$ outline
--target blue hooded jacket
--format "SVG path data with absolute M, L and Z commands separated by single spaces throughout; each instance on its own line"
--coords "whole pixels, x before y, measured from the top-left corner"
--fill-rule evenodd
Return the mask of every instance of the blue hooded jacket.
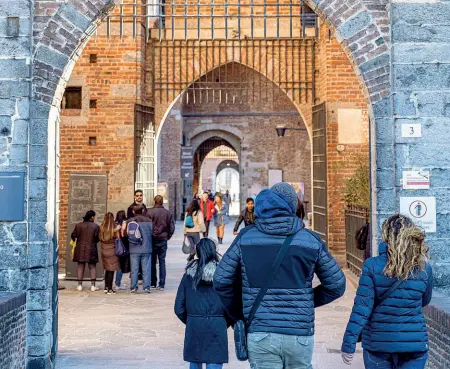
M 241 237 L 237 237 L 220 262 L 214 276 L 214 286 L 218 295 L 229 315 L 235 320 L 247 318 L 258 293 L 287 235 L 295 234 L 293 241 L 247 332 L 263 332 L 302 336 L 310 336 L 314 334 L 314 308 L 330 303 L 345 293 L 345 276 L 333 258 L 327 251 L 323 243 L 318 235 L 304 228 L 302 221 L 295 216 L 296 209 L 285 195 L 269 190 L 264 190 L 258 195 L 255 205 L 255 226 Z M 317 287 L 311 287 L 315 272 L 322 283 Z
M 428 352 L 428 339 L 426 323 L 421 308 L 428 305 L 432 296 L 432 270 L 430 265 L 426 266 L 425 270 L 415 274 L 412 278 L 406 280 L 379 306 L 373 310 L 375 298 L 380 296 L 388 290 L 397 279 L 384 276 L 384 269 L 387 263 L 387 243 L 382 243 L 379 247 L 380 256 L 367 259 L 364 264 L 351 316 L 345 334 L 342 346 L 342 351 L 348 353 L 354 353 L 358 336 L 362 333 L 362 345 L 365 350 L 376 352 L 393 353 Z

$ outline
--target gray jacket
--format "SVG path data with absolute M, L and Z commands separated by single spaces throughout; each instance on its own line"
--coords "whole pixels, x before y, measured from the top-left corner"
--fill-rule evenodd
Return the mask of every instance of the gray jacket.
M 151 220 L 147 217 L 143 215 L 138 215 L 135 217 L 128 220 L 130 221 L 135 220 L 139 225 L 140 230 L 143 241 L 142 244 L 138 245 L 132 244 L 130 241 L 130 254 L 141 254 L 152 253 L 152 234 L 153 226 Z

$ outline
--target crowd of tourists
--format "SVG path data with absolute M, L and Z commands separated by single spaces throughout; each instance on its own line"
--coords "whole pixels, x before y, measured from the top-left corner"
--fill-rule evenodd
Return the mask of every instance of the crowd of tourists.
M 163 196 L 155 196 L 154 201 L 154 206 L 148 210 L 143 201 L 143 193 L 140 189 L 135 194 L 135 200 L 126 211 L 122 210 L 117 213 L 116 217 L 111 213 L 107 213 L 104 217 L 103 223 L 99 226 L 95 222 L 96 213 L 91 210 L 87 212 L 82 222 L 77 224 L 71 236 L 74 247 L 73 261 L 78 263 L 77 270 L 78 290 L 82 292 L 85 264 L 89 267 L 91 283 L 91 291 L 100 290 L 96 285 L 96 265 L 99 261 L 97 245 L 99 241 L 103 266 L 105 283 L 104 292 L 108 294 L 115 294 L 117 289 L 127 289 L 126 285 L 122 283 L 122 276 L 127 273 L 131 273 L 131 280 L 130 293 L 138 292 L 139 278 L 143 280 L 143 288 L 146 293 L 151 293 L 152 289 L 164 291 L 166 276 L 166 261 L 167 244 L 175 231 L 175 225 L 172 213 L 163 207 Z M 157 273 L 157 264 L 159 264 L 159 280 Z M 113 288 L 114 273 L 116 289 Z
M 248 360 L 252 369 L 311 369 L 314 346 L 314 310 L 342 297 L 346 288 L 346 277 L 318 234 L 308 229 L 303 222 L 304 212 L 301 201 L 293 188 L 288 183 L 278 183 L 270 189 L 263 190 L 255 199 L 249 198 L 233 230 L 236 237 L 222 258 L 218 251 L 223 239 L 228 216 L 224 204 L 224 196 L 218 193 L 211 199 L 208 193 L 192 201 L 185 214 L 184 229 L 185 237 L 189 241 L 188 262 L 177 292 L 174 309 L 177 316 L 186 326 L 184 348 L 184 359 L 192 369 L 220 369 L 229 361 L 227 328 L 234 327 L 235 350 L 238 360 Z M 429 264 L 424 232 L 406 216 L 395 214 L 383 222 L 379 256 L 369 257 L 364 262 L 353 308 L 346 330 L 343 334 L 342 361 L 351 366 L 358 341 L 362 343 L 364 364 L 367 369 L 425 369 L 429 351 L 427 328 L 422 308 L 430 303 L 432 292 L 432 270 Z M 71 237 L 76 241 L 74 260 L 78 262 L 79 291 L 81 290 L 85 263 L 89 265 L 92 284 L 91 289 L 95 290 L 95 264 L 98 260 L 96 248 L 84 247 L 89 243 L 100 241 L 105 271 L 105 293 L 114 293 L 112 286 L 113 273 L 120 270 L 125 273 L 127 263 L 131 264 L 131 292 L 137 292 L 139 265 L 142 269 L 144 290 L 148 292 L 153 288 L 164 289 L 166 244 L 174 232 L 174 223 L 171 214 L 162 207 L 162 197 L 155 197 L 155 207 L 147 210 L 138 191 L 135 202 L 126 213 L 120 211 L 115 218 L 109 213 L 100 227 L 94 224 L 95 212 L 87 212 L 84 222 L 77 225 Z M 113 243 L 116 238 L 127 240 L 131 256 L 123 260 L 115 256 Z M 370 226 L 366 224 L 356 237 L 359 244 L 370 244 Z M 217 243 L 208 236 L 211 221 L 216 229 Z M 142 239 L 139 246 L 135 246 L 137 230 L 141 232 Z M 156 278 L 156 259 L 160 264 L 159 285 Z M 117 273 L 116 286 L 120 286 L 121 273 Z M 315 274 L 320 284 L 312 284 Z M 242 221 L 245 227 L 238 233 Z
M 175 313 L 186 326 L 184 349 L 184 360 L 190 363 L 190 369 L 201 369 L 205 363 L 207 369 L 220 369 L 228 360 L 227 328 L 233 325 L 236 355 L 239 360 L 248 360 L 252 369 L 311 369 L 314 346 L 314 309 L 333 302 L 344 295 L 347 279 L 319 235 L 306 228 L 302 220 L 302 210 L 294 189 L 286 183 L 280 183 L 269 189 L 262 191 L 241 216 L 249 225 L 240 232 L 221 259 L 213 240 L 194 238 L 195 249 L 178 289 L 175 305 Z M 345 333 L 343 331 L 342 358 L 345 364 L 351 365 L 358 342 L 362 342 L 365 369 L 424 369 L 428 358 L 428 335 L 422 308 L 430 303 L 432 292 L 432 271 L 429 264 L 424 232 L 407 217 L 396 214 L 387 219 L 382 226 L 382 242 L 379 246 L 379 256 L 367 258 L 364 264 L 352 312 Z M 203 207 L 214 213 L 221 202 L 215 200 L 216 206 Z M 195 204 L 187 213 L 200 212 Z M 314 274 L 321 283 L 313 287 Z

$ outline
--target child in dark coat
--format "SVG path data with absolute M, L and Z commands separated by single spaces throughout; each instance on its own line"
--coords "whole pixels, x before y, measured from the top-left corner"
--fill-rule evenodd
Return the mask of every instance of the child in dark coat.
M 213 287 L 213 278 L 219 259 L 216 249 L 216 244 L 208 238 L 202 238 L 196 247 L 196 254 L 198 258 L 192 261 L 187 265 L 186 270 L 179 287 L 175 303 L 175 312 L 179 319 L 186 325 L 184 349 L 184 360 L 190 363 L 190 369 L 202 369 L 203 363 L 207 364 L 205 369 L 221 369 L 223 364 L 228 362 L 228 350 L 227 329 L 229 322 L 225 311 Z

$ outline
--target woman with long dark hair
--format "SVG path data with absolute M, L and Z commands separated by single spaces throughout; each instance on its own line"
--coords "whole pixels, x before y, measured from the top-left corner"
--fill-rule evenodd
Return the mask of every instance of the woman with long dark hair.
M 215 244 L 210 238 L 203 238 L 196 244 L 196 252 L 197 258 L 187 265 L 186 270 L 179 287 L 175 303 L 175 313 L 186 326 L 184 346 L 184 360 L 190 363 L 190 369 L 202 369 L 203 364 L 206 364 L 206 369 L 221 369 L 224 363 L 228 363 L 228 350 L 227 329 L 230 323 L 223 307 L 213 288 L 213 277 L 220 258 Z
M 116 273 L 116 277 L 115 281 L 116 289 L 121 290 L 125 290 L 127 287 L 127 285 L 122 283 L 123 274 L 130 273 L 131 269 L 130 268 L 130 259 L 129 255 L 124 257 L 119 257 L 120 269 Z M 120 231 L 124 222 L 126 222 L 126 218 L 127 219 L 125 210 L 121 210 L 117 212 L 115 221 L 116 229 L 120 236 L 122 235 Z M 121 236 L 122 241 L 127 248 L 129 247 L 128 243 L 128 239 L 126 237 L 122 237 Z
M 430 302 L 432 294 L 432 270 L 428 262 L 428 249 L 424 242 L 425 234 L 407 216 L 395 215 L 387 219 L 382 226 L 382 242 L 379 247 L 380 256 L 367 259 L 364 264 L 354 307 L 345 334 L 342 347 L 342 358 L 346 364 L 351 364 L 358 338 L 362 333 L 362 344 L 365 367 L 369 369 L 376 368 L 391 369 L 395 368 L 410 369 L 423 369 L 427 363 L 429 347 L 426 322 L 422 310 Z
M 120 237 L 115 223 L 114 215 L 110 212 L 105 215 L 104 220 L 100 227 L 100 233 L 99 238 L 101 242 L 101 253 L 103 265 L 105 272 L 105 293 L 111 295 L 117 292 L 112 288 L 114 276 L 114 272 L 120 270 L 119 258 L 115 254 L 115 239 Z
M 203 214 L 200 208 L 199 201 L 193 200 L 189 206 L 185 214 L 184 233 L 190 243 L 190 247 L 191 251 L 188 261 L 190 261 L 194 258 L 195 254 L 195 248 L 196 244 L 200 241 L 200 233 L 206 231 Z
M 91 291 L 93 292 L 99 289 L 96 285 L 96 264 L 99 262 L 97 244 L 99 241 L 99 235 L 100 227 L 95 222 L 95 218 L 96 214 L 94 210 L 89 210 L 84 217 L 82 222 L 77 224 L 71 235 L 72 241 L 76 241 L 76 244 L 74 254 L 73 261 L 78 263 L 77 268 L 78 291 L 82 291 L 82 285 L 86 263 L 88 264 L 91 282 Z

